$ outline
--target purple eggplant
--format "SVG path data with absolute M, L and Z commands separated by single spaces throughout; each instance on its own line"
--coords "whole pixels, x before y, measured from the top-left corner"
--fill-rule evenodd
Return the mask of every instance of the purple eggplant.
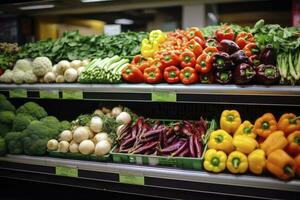
M 188 157 L 190 153 L 190 151 L 187 147 L 186 149 L 182 151 L 179 155 L 179 157 Z
M 174 144 L 171 145 L 165 148 L 160 150 L 161 153 L 170 153 L 176 150 L 184 144 L 185 142 L 184 140 L 180 140 Z
M 199 141 L 198 137 L 194 137 L 194 142 L 196 149 L 196 154 L 199 159 L 202 155 L 202 146 Z
M 254 68 L 250 65 L 245 63 L 241 63 L 235 68 L 234 73 L 234 80 L 235 84 L 245 84 L 249 83 L 253 81 L 256 75 L 256 72 Z
M 264 49 L 262 51 L 260 55 L 260 61 L 262 64 L 269 65 L 274 65 L 275 67 L 276 63 L 276 54 L 275 50 L 272 45 L 273 44 L 269 44 L 267 45 L 266 45 Z
M 163 131 L 164 131 L 164 127 L 163 129 L 150 130 L 146 132 L 143 134 L 141 134 L 140 138 L 142 139 L 143 138 L 152 137 L 150 136 L 156 135 Z
M 132 137 L 136 137 L 138 130 L 137 124 L 136 126 L 135 124 L 132 128 L 131 133 Z
M 177 137 L 175 134 L 171 136 L 167 139 L 167 145 L 165 146 L 172 144 Z
M 138 141 L 143 143 L 148 142 L 154 140 L 155 140 L 156 142 L 159 137 L 159 135 L 154 135 L 144 138 L 142 138 Z
M 233 61 L 234 65 L 237 65 L 243 63 L 250 63 L 250 60 L 249 59 L 245 54 L 243 50 L 239 50 L 237 51 L 231 55 L 230 56 L 231 60 Z
M 127 148 L 132 147 L 136 139 L 137 138 L 133 137 L 127 140 L 124 140 L 121 144 L 120 149 L 123 149 Z
M 191 156 L 192 157 L 196 157 L 194 146 L 194 137 L 195 137 L 193 134 L 191 137 L 190 135 L 189 142 L 189 149 Z
M 151 142 L 147 143 L 141 147 L 132 152 L 134 154 L 142 154 L 148 150 L 153 148 L 153 149 L 157 146 L 158 142 L 159 141 L 153 141 L 155 142 Z
M 230 55 L 234 53 L 239 50 L 241 49 L 239 47 L 234 41 L 230 40 L 224 39 L 219 43 L 218 48 L 218 50 L 221 51 L 228 53 Z
M 188 145 L 189 141 L 188 140 L 184 142 L 176 151 L 171 154 L 171 156 L 177 157 L 175 156 L 177 156 L 183 151 L 186 149 L 188 149 Z

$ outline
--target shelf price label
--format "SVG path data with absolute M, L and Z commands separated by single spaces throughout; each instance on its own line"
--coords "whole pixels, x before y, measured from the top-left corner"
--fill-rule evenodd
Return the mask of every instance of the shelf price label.
M 27 90 L 25 89 L 11 89 L 13 90 L 9 90 L 9 97 L 12 98 L 27 98 Z
M 78 177 L 78 169 L 75 167 L 58 166 L 57 166 L 56 166 L 55 170 L 55 174 L 59 176 L 74 177 Z
M 59 99 L 59 91 L 57 90 L 40 90 L 39 93 L 40 98 L 47 99 Z
M 83 99 L 83 92 L 79 90 L 63 90 L 62 93 L 62 98 L 65 99 Z
M 177 96 L 175 92 L 159 91 L 155 91 L 157 92 L 152 92 L 151 95 L 152 101 L 159 102 L 176 102 L 177 100 Z
M 119 176 L 119 182 L 121 183 L 130 184 L 139 185 L 143 185 L 145 184 L 144 177 L 144 176 L 137 175 L 126 173 L 120 173 Z

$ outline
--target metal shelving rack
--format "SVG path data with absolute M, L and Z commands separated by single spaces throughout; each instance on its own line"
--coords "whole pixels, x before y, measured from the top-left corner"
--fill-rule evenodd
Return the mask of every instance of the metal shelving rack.
M 250 175 L 214 174 L 203 171 L 185 170 L 173 168 L 127 164 L 105 163 L 44 157 L 18 156 L 8 155 L 5 157 L 0 157 L 0 177 L 19 179 L 81 187 L 127 193 L 132 193 L 141 195 L 163 197 L 177 199 L 188 199 L 199 197 L 204 194 L 208 195 L 212 194 L 221 196 L 249 197 L 271 199 L 298 199 L 300 192 L 300 180 L 296 179 L 288 182 L 284 182 L 274 178 Z M 82 92 L 83 100 L 128 101 L 132 101 L 149 102 L 153 101 L 153 93 L 157 92 L 162 93 L 172 93 L 176 95 L 176 102 L 193 103 L 228 104 L 261 105 L 284 106 L 294 106 L 296 107 L 300 105 L 300 86 L 244 86 L 228 85 L 224 86 L 220 85 L 190 85 L 192 86 L 162 84 L 156 85 L 139 84 L 133 85 L 127 84 L 113 85 L 91 84 L 41 84 L 25 85 L 0 85 L 0 92 L 9 96 L 9 91 L 17 89 L 26 90 L 28 98 L 40 98 L 40 90 L 56 91 L 60 94 L 58 98 L 62 98 L 64 90 L 74 90 Z M 56 175 L 56 168 L 59 166 L 76 169 L 78 172 L 78 177 L 61 176 Z M 127 176 L 142 178 L 142 184 L 123 184 L 119 177 L 125 174 Z

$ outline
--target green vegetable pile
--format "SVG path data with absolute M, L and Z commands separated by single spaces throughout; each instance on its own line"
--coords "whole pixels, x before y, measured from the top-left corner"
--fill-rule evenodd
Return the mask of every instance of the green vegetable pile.
M 82 83 L 121 83 L 122 81 L 122 74 L 121 76 L 122 71 L 128 64 L 129 60 L 127 59 L 122 59 L 118 56 L 114 56 L 110 58 L 100 59 L 94 59 L 85 69 L 80 75 L 79 78 L 79 82 Z
M 3 70 L 9 69 L 13 68 L 13 66 L 17 59 L 17 54 L 19 51 L 20 50 L 17 44 L 7 43 L 0 43 L 0 68 Z
M 149 33 L 143 32 L 127 32 L 121 33 L 117 35 L 112 36 L 104 35 L 86 36 L 80 35 L 78 31 L 73 32 L 65 32 L 62 37 L 56 40 L 44 40 L 32 43 L 25 44 L 22 49 L 19 55 L 20 58 L 34 58 L 42 56 L 47 56 L 51 61 L 56 63 L 62 60 L 78 60 L 111 57 L 117 55 L 126 58 L 130 58 L 135 55 L 140 54 L 140 46 L 142 39 L 147 38 Z

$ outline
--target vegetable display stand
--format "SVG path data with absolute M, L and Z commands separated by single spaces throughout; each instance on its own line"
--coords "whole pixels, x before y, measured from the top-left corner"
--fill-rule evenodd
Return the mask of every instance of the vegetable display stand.
M 65 153 L 54 151 L 48 151 L 48 155 L 51 157 L 63 158 L 68 159 L 85 160 L 89 160 L 102 162 L 106 162 L 111 161 L 111 158 L 109 154 L 104 156 L 97 156 L 93 154 L 89 155 L 86 155 L 78 153 L 70 153 L 72 152 Z

